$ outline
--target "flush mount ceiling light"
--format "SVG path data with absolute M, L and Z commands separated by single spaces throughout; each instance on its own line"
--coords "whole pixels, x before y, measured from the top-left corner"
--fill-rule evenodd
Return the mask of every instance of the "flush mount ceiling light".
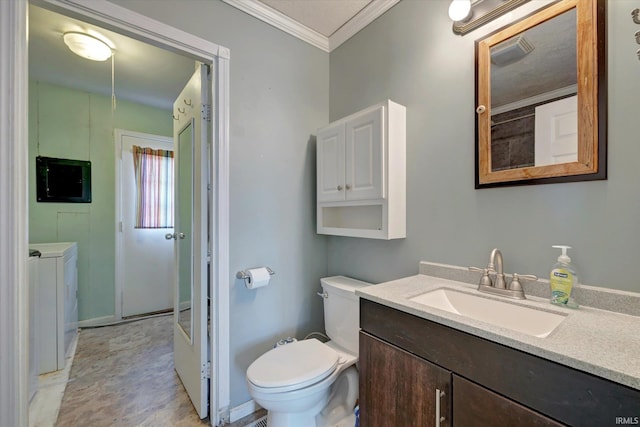
M 101 40 L 93 36 L 84 33 L 76 32 L 68 32 L 63 35 L 64 42 L 72 52 L 84 58 L 96 61 L 104 61 L 110 58 L 113 53 L 111 47 Z

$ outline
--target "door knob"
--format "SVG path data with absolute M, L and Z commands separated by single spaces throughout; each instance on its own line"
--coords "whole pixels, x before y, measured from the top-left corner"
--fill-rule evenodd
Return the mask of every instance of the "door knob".
M 165 235 L 165 239 L 168 240 L 175 239 L 176 237 L 175 233 L 171 234 L 173 233 L 168 233 L 166 234 Z

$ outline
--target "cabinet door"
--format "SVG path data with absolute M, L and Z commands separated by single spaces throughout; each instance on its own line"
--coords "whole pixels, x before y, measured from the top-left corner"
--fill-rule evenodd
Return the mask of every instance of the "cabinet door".
M 450 384 L 450 372 L 361 331 L 359 344 L 360 370 L 360 418 L 362 427 L 386 427 L 435 426 L 446 427 L 450 426 L 451 391 Z
M 367 200 L 385 198 L 384 179 L 383 147 L 384 141 L 382 125 L 383 121 L 384 107 L 379 107 L 372 111 L 363 114 L 347 122 L 346 127 L 346 200 Z
M 454 374 L 453 379 L 453 427 L 492 427 L 496 426 L 507 427 L 518 427 L 522 426 L 533 427 L 555 427 L 564 425 L 515 402 Z
M 345 123 L 340 124 L 328 127 L 318 132 L 317 141 L 317 202 L 340 201 L 345 200 Z

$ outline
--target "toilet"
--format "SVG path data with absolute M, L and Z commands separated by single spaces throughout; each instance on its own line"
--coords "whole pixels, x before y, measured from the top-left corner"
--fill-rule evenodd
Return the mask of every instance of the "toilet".
M 355 365 L 358 359 L 359 300 L 355 293 L 356 289 L 371 284 L 342 276 L 335 276 L 321 279 L 323 293 L 318 293 L 324 300 L 325 331 L 330 341 L 323 343 L 314 338 L 279 346 L 258 357 L 249 367 L 246 374 L 249 392 L 256 403 L 268 410 L 267 423 L 269 427 L 350 427 L 355 425 L 354 407 L 358 397 L 358 372 Z

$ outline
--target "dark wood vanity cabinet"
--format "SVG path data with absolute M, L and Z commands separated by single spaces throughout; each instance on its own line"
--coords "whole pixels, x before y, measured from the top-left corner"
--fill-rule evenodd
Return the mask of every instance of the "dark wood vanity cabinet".
M 451 376 L 449 371 L 369 335 L 361 332 L 360 339 L 360 420 L 362 426 L 390 427 L 405 426 L 428 426 L 439 425 L 443 427 L 450 427 L 450 402 Z M 435 424 L 436 416 L 441 420 L 440 424 Z M 436 415 L 436 406 L 439 406 L 438 410 Z
M 599 427 L 620 425 L 620 418 L 633 419 L 640 416 L 640 391 L 604 379 L 410 314 L 361 298 L 360 369 L 360 419 L 362 427 L 406 427 L 413 426 L 468 427 L 590 426 Z

